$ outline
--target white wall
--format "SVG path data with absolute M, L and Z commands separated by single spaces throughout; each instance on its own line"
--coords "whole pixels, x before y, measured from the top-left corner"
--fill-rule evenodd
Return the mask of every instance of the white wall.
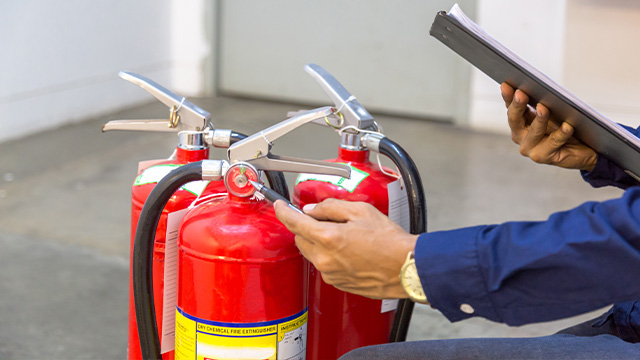
M 498 41 L 502 43 L 524 59 L 558 82 L 563 84 L 564 59 L 565 0 L 510 1 L 506 0 L 478 0 L 477 7 L 478 15 L 476 22 Z M 471 74 L 471 84 L 470 107 L 468 123 L 470 127 L 489 131 L 508 132 L 505 107 L 499 92 L 499 85 L 483 73 L 474 68 Z
M 568 5 L 564 73 L 566 87 L 595 108 L 615 121 L 636 127 L 640 124 L 640 48 L 638 40 L 640 36 L 640 2 L 633 0 L 567 0 Z
M 539 0 L 534 2 L 499 0 L 479 0 L 477 5 L 478 17 L 477 22 L 498 40 L 599 111 L 614 121 L 637 127 L 640 123 L 640 67 L 638 63 L 640 49 L 637 45 L 640 34 L 640 2 L 633 0 Z M 503 132 L 508 132 L 504 105 L 499 94 L 498 85 L 476 69 L 472 69 L 469 126 L 476 129 Z
M 213 18 L 213 14 L 202 14 L 212 1 L 202 0 L 125 0 L 91 1 L 76 0 L 54 1 L 23 0 L 0 2 L 0 40 L 2 48 L 0 59 L 0 141 L 19 137 L 142 102 L 152 101 L 152 97 L 142 90 L 118 78 L 118 70 L 129 70 L 149 77 L 169 88 L 187 95 L 200 94 L 205 86 L 202 69 L 210 54 L 206 30 L 205 21 Z

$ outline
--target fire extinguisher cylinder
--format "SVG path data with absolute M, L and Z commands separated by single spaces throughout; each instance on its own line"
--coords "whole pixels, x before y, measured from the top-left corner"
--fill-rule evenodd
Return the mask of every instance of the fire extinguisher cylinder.
M 365 174 L 362 182 L 347 188 L 342 180 L 335 184 L 326 179 L 319 179 L 309 176 L 297 181 L 293 194 L 294 202 L 301 205 L 321 201 L 329 197 L 334 197 L 346 200 L 368 202 L 384 213 L 388 213 L 387 198 L 383 195 L 378 199 L 392 180 L 383 167 L 377 168 L 369 165 L 368 156 L 370 150 L 386 156 L 396 165 L 404 182 L 409 208 L 409 231 L 413 234 L 426 232 L 426 203 L 423 187 L 417 168 L 408 153 L 396 143 L 385 137 L 371 115 L 335 78 L 320 66 L 313 64 L 306 64 L 305 69 L 318 83 L 332 101 L 337 109 L 335 113 L 313 123 L 337 130 L 341 137 L 341 142 L 338 158 L 326 161 L 348 163 Z M 385 338 L 392 342 L 405 341 L 414 304 L 408 300 L 400 300 L 394 314 L 383 318 L 379 318 L 380 309 L 373 307 L 370 299 L 348 298 L 352 294 L 341 293 L 321 280 L 312 267 L 310 290 L 310 306 L 314 311 L 309 317 L 310 347 L 306 358 L 315 359 L 333 358 L 357 347 L 382 343 Z M 350 331 L 352 341 L 347 342 L 340 338 L 331 338 L 323 334 L 340 327 L 342 332 Z M 296 116 L 305 110 L 290 112 L 287 116 Z M 344 308 L 335 312 L 336 304 L 343 304 Z M 377 322 L 379 326 L 369 326 L 371 321 Z M 356 314 L 352 309 L 365 309 Z M 356 153 L 366 160 L 358 159 Z M 355 329 L 368 329 L 360 332 Z
M 120 77 L 142 88 L 169 107 L 169 119 L 140 120 L 111 120 L 103 126 L 102 131 L 153 131 L 177 133 L 179 140 L 178 146 L 169 159 L 157 162 L 149 162 L 139 168 L 138 175 L 132 189 L 132 209 L 131 222 L 132 226 L 131 247 L 131 254 L 133 254 L 135 235 L 142 208 L 160 176 L 164 174 L 166 169 L 209 158 L 209 147 L 227 148 L 248 136 L 226 129 L 214 129 L 211 120 L 211 114 L 192 103 L 185 98 L 170 91 L 152 80 L 140 75 L 128 72 L 120 72 Z M 222 182 L 211 182 L 198 194 L 185 187 L 175 193 L 166 205 L 158 223 L 154 244 L 153 264 L 155 309 L 162 309 L 164 292 L 165 232 L 168 213 L 183 209 L 193 202 L 198 196 L 206 196 L 226 191 Z M 131 260 L 129 310 L 129 344 L 127 354 L 128 360 L 137 360 L 141 358 L 133 294 L 133 262 Z M 284 175 L 275 171 L 265 171 L 266 177 L 272 188 L 286 198 L 290 198 Z M 156 319 L 158 328 L 163 326 L 163 313 L 159 310 Z M 174 351 L 163 354 L 163 359 L 174 359 Z
M 203 180 L 203 161 L 187 164 L 172 171 L 157 184 L 149 196 L 143 207 L 135 237 L 133 253 L 133 287 L 135 303 L 135 311 L 138 324 L 138 332 L 143 359 L 161 359 L 160 345 L 156 320 L 154 301 L 152 268 L 153 263 L 152 252 L 157 226 L 163 209 L 176 190 L 185 184 L 192 181 Z M 209 180 L 219 180 L 221 177 L 209 176 Z M 215 174 L 215 169 L 209 169 L 209 174 Z

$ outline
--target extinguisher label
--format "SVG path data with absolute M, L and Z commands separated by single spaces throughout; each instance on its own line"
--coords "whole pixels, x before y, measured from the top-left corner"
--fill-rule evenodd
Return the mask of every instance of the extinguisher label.
M 173 170 L 183 165 L 180 164 L 161 164 L 159 165 L 151 166 L 143 171 L 136 179 L 133 186 L 139 186 L 158 182 Z M 183 185 L 180 189 L 188 191 L 199 197 L 209 183 L 209 181 L 201 180 L 203 181 L 194 181 Z
M 330 175 L 309 174 L 305 173 L 301 173 L 297 178 L 295 185 L 296 185 L 302 182 L 311 180 L 330 183 L 337 186 L 341 187 L 347 190 L 352 193 L 363 180 L 371 174 L 351 166 L 351 176 L 349 179 L 342 177 Z
M 288 317 L 271 321 L 256 323 L 229 323 L 212 321 L 198 318 L 188 314 L 177 308 L 176 312 L 175 355 L 175 360 L 253 359 L 304 360 L 306 355 L 306 341 L 308 313 L 307 309 Z

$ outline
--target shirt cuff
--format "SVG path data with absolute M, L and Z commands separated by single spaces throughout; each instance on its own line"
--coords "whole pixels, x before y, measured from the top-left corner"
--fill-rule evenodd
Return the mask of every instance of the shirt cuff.
M 621 168 L 602 155 L 598 154 L 596 164 L 593 170 L 589 171 L 581 170 L 581 174 L 584 180 L 585 181 L 595 188 L 607 186 L 615 186 L 624 189 L 638 185 L 638 181 L 629 175 Z
M 488 294 L 486 282 L 478 262 L 477 243 L 478 235 L 486 226 L 478 226 L 454 230 L 421 234 L 416 244 L 414 256 L 420 279 L 430 304 L 441 312 L 450 322 L 459 321 L 474 316 L 479 316 L 496 321 L 501 321 Z

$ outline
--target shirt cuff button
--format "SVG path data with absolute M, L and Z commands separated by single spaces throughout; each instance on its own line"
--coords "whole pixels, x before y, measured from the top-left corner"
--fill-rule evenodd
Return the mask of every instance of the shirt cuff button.
M 460 306 L 460 310 L 465 313 L 468 314 L 473 314 L 475 310 L 474 309 L 471 305 L 465 303 Z

